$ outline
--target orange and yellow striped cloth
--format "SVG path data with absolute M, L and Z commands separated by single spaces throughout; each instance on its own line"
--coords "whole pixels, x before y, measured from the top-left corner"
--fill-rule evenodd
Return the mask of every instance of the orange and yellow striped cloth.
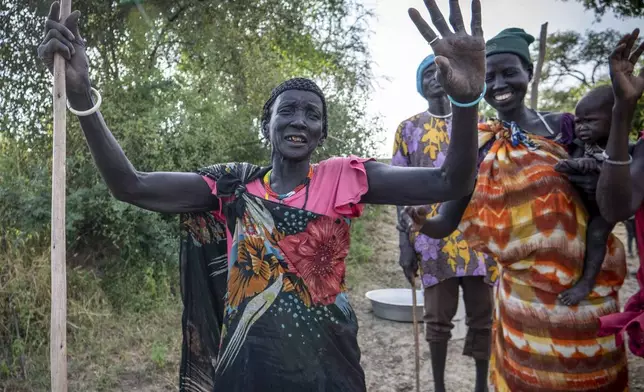
M 622 243 L 613 236 L 609 239 L 607 255 L 591 296 L 576 306 L 568 307 L 557 301 L 558 294 L 571 287 L 582 273 L 588 215 L 580 197 L 565 177 L 554 170 L 554 164 L 569 156 L 563 146 L 547 138 L 524 134 L 518 136 L 525 143 L 517 143 L 516 135 L 497 121 L 479 124 L 479 146 L 492 144 L 480 166 L 477 185 L 460 227 L 470 245 L 475 249 L 496 256 L 502 270 L 497 293 L 490 381 L 496 391 L 530 392 L 561 391 L 628 391 L 628 372 L 624 347 L 616 345 L 615 336 L 597 337 L 599 317 L 619 311 L 617 294 L 626 274 L 625 253 Z

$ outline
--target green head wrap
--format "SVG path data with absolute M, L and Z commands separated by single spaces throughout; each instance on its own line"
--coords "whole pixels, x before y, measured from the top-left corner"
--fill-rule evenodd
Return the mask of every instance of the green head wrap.
M 497 35 L 486 42 L 486 56 L 503 53 L 511 53 L 517 55 L 527 64 L 532 64 L 532 60 L 530 54 L 529 45 L 535 41 L 535 38 L 520 28 L 509 28 L 502 31 Z

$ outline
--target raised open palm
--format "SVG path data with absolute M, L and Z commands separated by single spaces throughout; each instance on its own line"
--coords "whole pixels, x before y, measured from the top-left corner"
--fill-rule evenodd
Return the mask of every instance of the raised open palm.
M 485 79 L 485 44 L 482 27 L 481 4 L 480 0 L 472 0 L 472 20 L 471 25 L 472 35 L 468 35 L 465 28 L 462 14 L 457 0 L 449 0 L 450 14 L 449 21 L 454 31 L 452 31 L 436 3 L 435 0 L 424 0 L 434 26 L 442 36 L 440 38 L 423 18 L 417 10 L 413 8 L 409 9 L 409 15 L 421 34 L 431 46 L 436 56 L 437 72 L 437 78 L 446 93 L 459 102 L 466 103 L 476 100 L 483 91 Z
M 635 66 L 644 50 L 644 42 L 638 46 L 634 52 L 633 49 L 639 35 L 639 29 L 635 29 L 632 33 L 626 35 L 619 41 L 617 46 L 610 56 L 609 61 L 610 75 L 615 96 L 616 99 L 629 102 L 636 102 L 641 96 L 644 91 L 644 70 L 641 70 L 637 76 L 634 73 Z

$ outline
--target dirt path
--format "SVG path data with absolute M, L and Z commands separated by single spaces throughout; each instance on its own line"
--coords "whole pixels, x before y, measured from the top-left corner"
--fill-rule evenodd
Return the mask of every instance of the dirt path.
M 359 340 L 363 355 L 362 363 L 366 373 L 368 392 L 402 392 L 414 390 L 414 349 L 412 325 L 392 322 L 376 318 L 371 311 L 370 303 L 364 296 L 368 290 L 389 287 L 409 287 L 397 264 L 397 235 L 394 224 L 394 208 L 388 208 L 380 223 L 371 229 L 375 251 L 372 262 L 350 268 L 347 274 L 354 274 L 356 284 L 351 288 L 351 300 L 360 322 Z M 474 384 L 474 369 L 472 360 L 461 355 L 463 347 L 463 339 L 450 342 L 446 375 L 447 389 L 454 392 L 472 391 Z M 632 391 L 644 391 L 644 359 L 630 356 L 629 365 Z M 423 392 L 433 390 L 428 347 L 421 336 L 421 383 Z M 621 293 L 621 298 L 627 298 L 638 289 L 633 273 L 629 275 Z M 616 234 L 625 240 L 625 230 L 620 224 L 616 229 Z M 629 271 L 634 272 L 636 268 L 636 259 L 629 258 Z

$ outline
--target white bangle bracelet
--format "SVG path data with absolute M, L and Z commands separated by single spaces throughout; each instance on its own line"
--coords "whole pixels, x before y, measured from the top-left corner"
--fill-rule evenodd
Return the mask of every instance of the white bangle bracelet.
M 91 91 L 95 97 L 96 101 L 95 105 L 91 108 L 87 110 L 83 111 L 78 111 L 72 108 L 68 100 L 68 103 L 67 101 L 68 110 L 73 114 L 77 116 L 88 116 L 97 112 L 102 102 L 102 98 L 99 92 L 95 88 L 91 87 Z
M 608 155 L 605 151 L 603 151 L 602 156 L 604 158 L 604 162 L 609 164 L 621 166 L 627 166 L 631 164 L 633 160 L 631 155 L 629 155 L 629 157 L 628 161 L 615 161 L 610 159 Z

